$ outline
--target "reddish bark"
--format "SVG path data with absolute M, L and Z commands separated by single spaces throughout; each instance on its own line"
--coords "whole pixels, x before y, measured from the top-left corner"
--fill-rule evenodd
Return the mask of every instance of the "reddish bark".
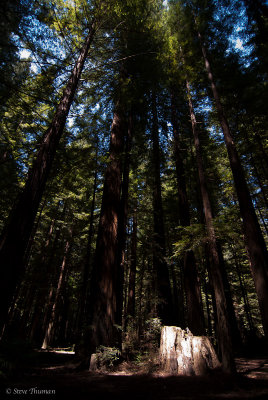
M 96 246 L 96 251 L 92 274 L 90 297 L 90 309 L 88 319 L 90 326 L 88 331 L 84 333 L 84 337 L 80 346 L 80 352 L 93 353 L 99 345 L 120 347 L 120 335 L 116 326 L 117 297 L 116 292 L 118 272 L 117 256 L 118 248 L 118 242 L 117 238 L 118 230 L 118 221 L 120 210 L 120 200 L 121 178 L 122 171 L 121 158 L 123 150 L 124 140 L 124 127 L 121 106 L 117 104 L 114 114 L 111 130 L 110 149 L 109 160 L 105 176 L 99 227 Z

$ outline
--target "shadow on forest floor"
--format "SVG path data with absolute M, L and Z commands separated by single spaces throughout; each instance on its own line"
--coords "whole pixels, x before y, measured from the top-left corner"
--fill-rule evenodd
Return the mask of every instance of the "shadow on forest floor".
M 4 393 L 9 399 L 14 396 L 18 398 L 77 399 L 98 400 L 103 398 L 110 399 L 125 399 L 129 400 L 136 399 L 156 400 L 160 399 L 175 400 L 190 400 L 245 399 L 268 400 L 268 359 L 262 358 L 237 358 L 238 376 L 227 376 L 217 371 L 207 376 L 201 377 L 168 376 L 160 372 L 143 374 L 140 368 L 133 369 L 131 364 L 127 364 L 116 371 L 108 373 L 95 373 L 78 370 L 74 360 L 74 354 L 52 352 L 37 352 L 33 362 L 17 375 L 12 378 L 2 380 L 1 384 L 0 399 Z

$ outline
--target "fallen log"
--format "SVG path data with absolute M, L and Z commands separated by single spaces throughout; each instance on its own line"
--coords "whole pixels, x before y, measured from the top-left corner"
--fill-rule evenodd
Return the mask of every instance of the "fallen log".
M 173 374 L 193 376 L 194 375 L 204 375 L 209 371 L 220 367 L 220 363 L 218 359 L 215 351 L 208 337 L 204 336 L 195 336 L 188 330 L 182 330 L 181 328 L 173 326 L 164 326 L 161 331 L 160 354 L 160 364 L 162 369 L 167 372 Z

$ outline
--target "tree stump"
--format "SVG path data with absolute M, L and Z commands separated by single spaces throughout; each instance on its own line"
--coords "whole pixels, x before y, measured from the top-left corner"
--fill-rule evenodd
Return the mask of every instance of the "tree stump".
M 172 326 L 164 326 L 161 331 L 160 356 L 160 364 L 163 370 L 172 374 L 185 375 L 189 376 L 196 375 L 204 375 L 210 370 L 220 367 L 220 364 L 214 349 L 208 337 L 202 336 L 194 336 L 188 329 L 185 331 L 178 327 Z
M 97 371 L 98 369 L 98 362 L 97 355 L 98 354 L 94 353 L 92 354 L 91 355 L 90 362 L 89 371 Z

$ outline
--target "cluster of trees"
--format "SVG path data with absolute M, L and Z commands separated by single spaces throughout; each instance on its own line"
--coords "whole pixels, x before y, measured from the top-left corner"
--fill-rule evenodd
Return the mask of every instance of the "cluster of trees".
M 2 338 L 18 335 L 46 348 L 54 345 L 75 343 L 78 355 L 89 356 L 99 345 L 120 347 L 128 330 L 135 329 L 141 337 L 148 320 L 158 317 L 163 324 L 187 327 L 196 335 L 206 334 L 215 338 L 225 371 L 234 371 L 234 354 L 248 339 L 268 334 L 267 211 L 267 155 L 265 146 L 267 90 L 267 7 L 263 1 L 209 0 L 124 0 L 35 0 L 8 1 L 1 16 L 0 136 L 1 227 L 0 254 L 1 275 L 0 292 L 0 314 Z

